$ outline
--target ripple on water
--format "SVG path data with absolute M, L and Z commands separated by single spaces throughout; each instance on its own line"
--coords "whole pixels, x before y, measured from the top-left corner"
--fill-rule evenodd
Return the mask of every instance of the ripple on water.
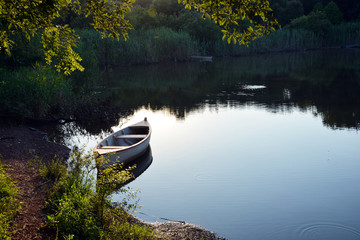
M 300 229 L 298 234 L 300 239 L 309 240 L 340 240 L 338 239 L 345 240 L 360 240 L 360 230 L 355 228 L 335 223 L 316 223 L 310 224 L 303 225 Z

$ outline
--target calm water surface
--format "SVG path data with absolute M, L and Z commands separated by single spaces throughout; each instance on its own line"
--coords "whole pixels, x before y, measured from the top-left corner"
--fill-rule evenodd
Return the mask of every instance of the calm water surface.
M 132 188 L 141 190 L 139 197 L 143 206 L 137 216 L 147 221 L 159 221 L 163 218 L 189 222 L 201 226 L 229 239 L 257 240 L 262 239 L 287 240 L 291 239 L 344 240 L 360 239 L 360 85 L 360 51 L 335 50 L 327 52 L 312 52 L 226 59 L 217 59 L 211 63 L 188 63 L 164 64 L 118 69 L 108 73 L 99 84 L 98 91 L 111 97 L 112 104 L 118 107 L 118 116 L 104 121 L 91 121 L 85 124 L 71 123 L 57 127 L 56 140 L 71 146 L 85 145 L 89 149 L 107 133 L 147 117 L 153 128 L 151 143 L 153 161 L 146 171 L 130 184 Z M 114 201 L 122 197 L 114 196 Z

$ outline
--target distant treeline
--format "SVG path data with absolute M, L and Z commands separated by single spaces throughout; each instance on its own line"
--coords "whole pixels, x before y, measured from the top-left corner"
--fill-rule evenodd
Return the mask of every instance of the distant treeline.
M 45 65 L 40 36 L 36 36 L 29 41 L 26 37 L 19 33 L 16 40 L 17 45 L 12 48 L 12 55 L 8 56 L 2 52 L 0 56 L 0 109 L 2 113 L 34 117 L 45 117 L 50 115 L 57 117 L 71 114 L 94 102 L 92 97 L 84 99 L 83 94 L 91 91 L 100 75 L 100 67 L 110 67 L 122 65 L 145 64 L 166 61 L 187 61 L 193 55 L 230 56 L 241 56 L 262 53 L 313 49 L 360 44 L 360 1 L 340 0 L 333 1 L 321 0 L 270 0 L 275 15 L 283 26 L 273 33 L 253 42 L 248 46 L 242 46 L 230 44 L 222 40 L 222 35 L 218 26 L 207 19 L 203 19 L 200 14 L 193 10 L 185 10 L 183 5 L 179 5 L 177 0 L 137 0 L 132 10 L 127 16 L 135 29 L 130 32 L 128 41 L 121 40 L 102 39 L 99 33 L 93 30 L 89 19 L 73 13 L 70 9 L 58 20 L 58 24 L 67 24 L 76 29 L 79 38 L 77 51 L 83 59 L 82 64 L 85 68 L 85 72 L 74 72 L 70 77 L 60 76 L 51 69 L 41 66 Z M 242 26 L 249 26 L 248 22 L 244 21 Z
M 79 36 L 79 43 L 78 50 L 83 59 L 84 68 L 93 68 L 97 66 L 107 66 L 151 63 L 169 60 L 174 61 L 188 60 L 191 55 L 235 56 L 278 51 L 289 51 L 310 49 L 360 43 L 360 24 L 359 20 L 360 1 L 294 0 L 271 0 L 271 6 L 282 27 L 272 34 L 255 41 L 248 46 L 230 45 L 222 39 L 222 35 L 218 26 L 214 23 L 202 18 L 200 14 L 195 11 L 184 10 L 183 5 L 179 5 L 177 0 L 137 0 L 132 10 L 127 16 L 134 28 L 130 33 L 129 41 L 120 40 L 102 39 L 98 33 L 91 29 L 89 19 L 75 14 L 70 10 L 58 20 L 58 24 L 67 24 L 76 29 Z M 43 58 L 41 48 L 40 39 L 36 38 L 29 42 L 20 34 L 18 44 L 12 51 L 13 53 L 10 57 L 2 55 L 0 60 L 9 66 L 22 66 L 36 62 L 41 62 Z M 248 22 L 244 21 L 242 26 L 248 26 Z
M 314 11 L 324 11 L 328 14 L 330 13 L 334 14 L 334 18 L 340 17 L 339 20 L 348 22 L 349 21 L 354 21 L 359 20 L 360 14 L 360 2 L 352 0 L 270 0 L 271 6 L 274 11 L 275 15 L 279 21 L 282 26 L 289 24 L 293 20 L 304 15 L 308 15 Z M 333 17 L 329 16 L 331 18 Z

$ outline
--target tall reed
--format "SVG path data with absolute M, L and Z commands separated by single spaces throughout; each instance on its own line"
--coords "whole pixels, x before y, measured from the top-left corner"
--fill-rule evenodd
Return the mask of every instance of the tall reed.
M 340 47 L 349 44 L 360 44 L 360 22 L 351 22 L 332 26 L 326 34 L 319 34 L 319 33 L 303 29 L 296 29 L 286 28 L 278 30 L 275 32 L 260 39 L 255 40 L 248 46 L 230 45 L 223 41 L 219 38 L 216 42 L 213 51 L 214 55 L 219 56 L 232 56 L 247 55 L 259 53 L 277 52 L 286 51 L 300 51 L 305 50 L 331 47 L 336 46 Z
M 168 60 L 183 60 L 187 59 L 192 55 L 199 54 L 199 45 L 188 33 L 181 31 L 175 31 L 164 27 L 151 29 L 143 29 L 131 32 L 128 41 L 121 40 L 101 39 L 98 33 L 88 30 L 78 30 L 83 47 L 82 52 L 86 55 L 95 55 L 100 65 L 121 65 L 138 64 L 158 62 Z
M 22 68 L 15 70 L 10 70 L 0 69 L 0 96 L 0 108 L 1 112 L 10 115 L 40 118 L 47 116 L 55 116 L 60 115 L 72 108 L 74 96 L 72 92 L 70 79 L 65 78 L 65 77 L 49 67 L 37 66 L 33 68 Z

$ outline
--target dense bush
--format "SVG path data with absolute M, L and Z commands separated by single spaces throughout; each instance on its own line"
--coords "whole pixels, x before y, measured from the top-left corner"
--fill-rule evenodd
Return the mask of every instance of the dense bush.
M 13 46 L 11 50 L 12 54 L 10 55 L 5 54 L 0 50 L 0 63 L 2 66 L 6 66 L 10 68 L 17 66 L 26 66 L 28 67 L 33 65 L 37 62 L 42 62 L 44 58 L 40 36 L 36 35 L 29 41 L 22 33 L 18 33 L 14 38 L 14 40 L 17 44 Z
M 33 68 L 22 68 L 14 70 L 10 70 L 0 69 L 0 91 L 0 111 L 9 115 L 24 116 L 35 118 L 41 118 L 47 116 L 58 116 L 72 108 L 74 96 L 73 95 L 70 80 L 65 78 L 65 77 L 49 67 L 44 67 L 39 65 Z
M 330 21 L 327 17 L 324 11 L 318 11 L 316 12 L 312 12 L 308 15 L 306 16 L 302 16 L 291 21 L 290 25 L 289 26 L 290 28 L 303 29 L 319 34 L 323 34 L 327 33 L 330 29 L 332 25 Z
M 47 222 L 48 226 L 56 230 L 56 239 L 144 239 L 156 239 L 154 234 L 149 228 L 129 222 L 129 212 L 137 208 L 137 201 L 131 203 L 132 199 L 136 198 L 136 194 L 122 187 L 132 176 L 128 169 L 119 169 L 117 165 L 107 165 L 107 161 L 103 156 L 95 159 L 93 153 L 84 154 L 80 153 L 75 153 L 72 157 L 70 163 L 69 170 L 58 179 L 51 193 L 48 203 L 48 207 L 51 212 Z M 115 192 L 123 192 L 125 201 L 115 206 L 111 203 L 110 195 Z M 43 165 L 54 169 L 51 165 Z M 56 161 L 52 164 L 58 165 Z

